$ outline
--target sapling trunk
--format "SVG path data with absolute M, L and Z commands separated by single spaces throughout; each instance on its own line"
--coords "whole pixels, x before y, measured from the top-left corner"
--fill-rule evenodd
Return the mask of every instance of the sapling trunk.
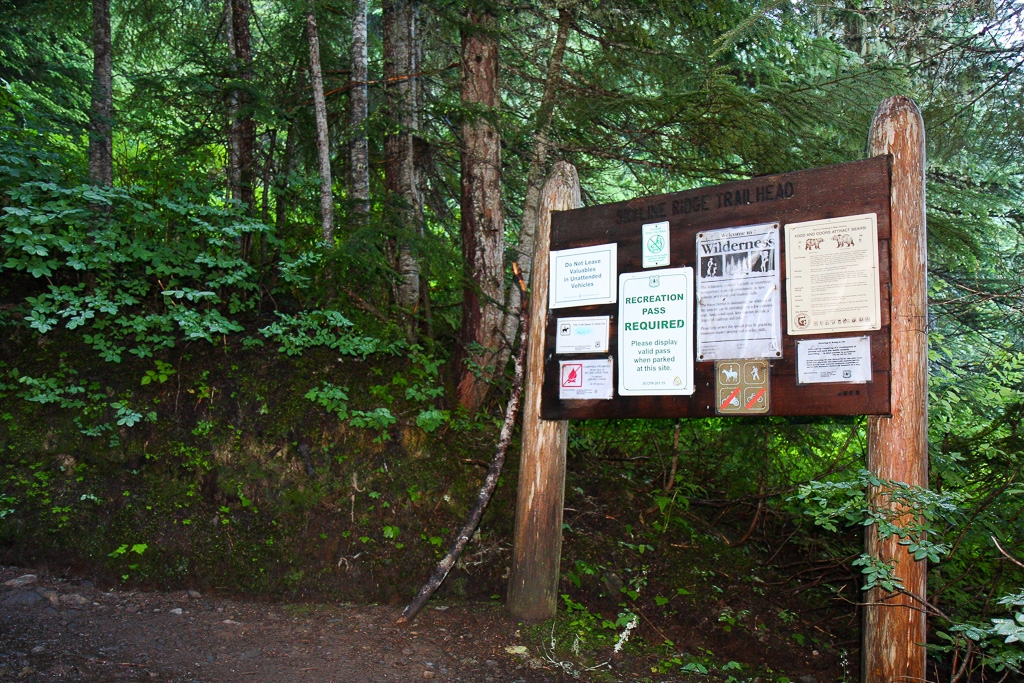
M 461 555 L 469 540 L 473 535 L 492 496 L 500 476 L 511 439 L 522 394 L 524 375 L 524 364 L 529 326 L 529 317 L 527 313 L 527 299 L 525 283 L 517 264 L 513 263 L 513 271 L 522 294 L 522 304 L 520 308 L 520 323 L 519 346 L 514 361 L 514 375 L 511 393 L 506 407 L 504 419 L 495 454 L 475 503 L 463 527 L 453 541 L 445 557 L 438 563 L 430 577 L 413 600 L 403 611 L 397 623 L 404 624 L 411 622 L 440 586 Z

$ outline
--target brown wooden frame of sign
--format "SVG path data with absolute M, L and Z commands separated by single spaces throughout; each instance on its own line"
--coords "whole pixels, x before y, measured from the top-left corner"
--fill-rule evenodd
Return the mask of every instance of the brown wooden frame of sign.
M 769 176 L 680 192 L 552 213 L 550 251 L 617 242 L 617 275 L 629 272 L 658 272 L 642 268 L 641 225 L 665 220 L 670 223 L 670 267 L 696 266 L 696 233 L 709 230 L 779 222 L 781 286 L 785 287 L 785 224 L 869 213 L 877 214 L 881 326 L 879 330 L 790 336 L 785 330 L 787 300 L 782 296 L 783 358 L 771 359 L 771 416 L 890 415 L 890 212 L 892 156 L 884 155 L 860 161 Z M 617 304 L 548 309 L 542 396 L 542 417 L 551 420 L 603 418 L 715 417 L 714 361 L 695 362 L 695 393 L 690 396 L 616 396 L 610 400 L 563 400 L 559 398 L 559 360 L 573 359 L 573 354 L 555 355 L 555 327 L 559 317 L 611 315 L 610 355 L 617 361 Z M 870 337 L 872 381 L 861 384 L 820 383 L 797 385 L 796 340 L 805 339 L 866 336 Z M 618 362 L 613 380 L 617 388 Z
M 928 487 L 927 400 L 927 240 L 924 179 L 924 122 L 915 102 L 899 95 L 879 104 L 868 140 L 873 159 L 575 211 L 554 212 L 569 193 L 578 203 L 579 189 L 567 192 L 566 169 L 556 170 L 551 196 L 540 212 L 552 220 L 551 246 L 562 249 L 616 241 L 619 245 L 618 272 L 643 272 L 639 246 L 641 224 L 669 219 L 673 231 L 670 267 L 695 263 L 695 232 L 777 221 L 781 224 L 873 212 L 878 216 L 882 327 L 871 335 L 873 380 L 860 395 L 834 385 L 795 389 L 795 338 L 784 334 L 784 358 L 774 362 L 771 391 L 784 397 L 782 404 L 773 399 L 771 415 L 868 415 L 868 469 L 886 483 L 869 491 L 873 505 L 890 506 L 889 483 Z M 561 542 L 561 506 L 566 454 L 566 418 L 711 416 L 714 404 L 704 399 L 713 388 L 713 361 L 697 363 L 696 394 L 688 397 L 622 397 L 608 401 L 560 401 L 545 379 L 542 394 L 525 408 L 524 435 L 508 606 L 514 617 L 535 621 L 555 616 Z M 877 587 L 865 593 L 861 679 L 865 683 L 922 680 L 925 674 L 927 563 L 912 556 L 896 535 L 882 541 L 875 526 L 866 528 L 866 552 L 891 565 L 904 589 L 890 594 Z M 537 332 L 545 326 L 533 324 L 527 386 L 543 377 L 558 377 L 552 328 L 558 316 L 618 314 L 615 305 L 558 309 L 554 314 L 547 306 L 547 283 L 537 281 L 531 303 L 531 320 L 547 320 L 546 340 Z M 548 242 L 539 228 L 534 261 L 546 263 Z M 621 225 L 630 230 L 623 240 L 618 233 Z M 897 525 L 912 521 L 897 514 Z M 528 439 L 525 435 L 535 432 L 546 436 Z M 537 419 L 538 403 L 545 419 Z M 811 401 L 806 408 L 793 401 Z M 726 207 L 725 192 L 733 193 Z

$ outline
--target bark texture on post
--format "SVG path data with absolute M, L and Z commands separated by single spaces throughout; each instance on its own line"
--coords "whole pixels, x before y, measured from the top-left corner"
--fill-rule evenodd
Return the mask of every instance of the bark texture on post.
M 89 174 L 90 182 L 95 185 L 111 186 L 113 182 L 112 131 L 113 108 L 112 95 L 112 56 L 109 0 L 93 0 L 92 7 L 93 53 L 94 69 L 91 98 L 91 108 L 89 120 Z
M 473 11 L 469 13 L 462 41 L 462 103 L 466 110 L 463 114 L 461 162 L 461 234 L 464 265 L 464 278 L 460 349 L 456 359 L 459 376 L 455 392 L 456 403 L 474 413 L 483 400 L 499 360 L 504 342 L 504 260 L 505 256 L 504 217 L 500 189 L 501 136 L 490 120 L 495 114 L 498 103 L 498 59 L 497 20 L 491 13 Z
M 580 183 L 575 168 L 566 162 L 557 162 L 542 192 L 533 258 L 533 273 L 530 300 L 530 334 L 526 362 L 527 372 L 523 410 L 522 440 L 512 563 L 508 597 L 509 611 L 516 618 L 534 621 L 553 617 L 556 613 L 561 549 L 566 450 L 568 426 L 567 421 L 549 421 L 540 419 L 546 320 L 548 311 L 549 255 L 551 211 L 578 208 L 581 203 Z
M 334 223 L 332 181 L 329 140 L 325 99 L 320 58 L 318 27 L 313 3 L 309 2 L 307 13 L 307 29 L 309 45 L 310 67 L 310 78 L 312 87 L 317 135 L 316 142 L 320 174 L 321 214 L 322 222 L 321 233 L 323 241 L 331 247 L 334 243 Z
M 871 129 L 868 148 L 871 155 L 889 154 L 893 155 L 891 211 L 892 236 L 890 244 L 892 277 L 891 352 L 892 416 L 868 418 L 868 469 L 881 479 L 923 487 L 928 486 L 927 399 L 927 267 L 925 201 L 925 132 L 920 110 L 912 100 L 903 96 L 886 99 L 878 108 Z M 925 680 L 926 621 L 923 606 L 906 594 L 889 594 L 875 587 L 867 593 L 867 604 L 864 609 L 863 672 L 864 683 L 894 683 Z M 865 547 L 869 554 L 896 565 L 894 573 L 910 593 L 926 600 L 927 562 L 915 560 L 895 536 L 882 542 L 873 526 L 867 532 Z M 886 491 L 874 490 L 870 494 L 877 505 L 886 505 Z

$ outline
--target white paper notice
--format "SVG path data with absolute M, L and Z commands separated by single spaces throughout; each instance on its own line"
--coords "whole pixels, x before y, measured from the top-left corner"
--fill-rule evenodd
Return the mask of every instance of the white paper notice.
M 568 399 L 611 399 L 613 395 L 613 362 L 611 358 L 605 359 L 579 360 L 565 360 L 559 361 L 560 373 L 560 381 L 559 398 L 563 400 Z
M 550 273 L 549 278 L 550 308 L 615 303 L 616 299 L 615 279 L 617 270 L 617 243 L 599 245 L 550 252 Z
M 590 316 L 592 317 L 557 318 L 556 349 L 556 354 L 577 353 L 607 353 L 609 349 L 610 316 Z
M 786 244 L 788 332 L 792 335 L 881 329 L 877 239 L 877 217 L 874 213 L 785 225 Z
M 867 336 L 841 338 L 797 340 L 798 384 L 825 383 L 865 383 L 872 380 L 870 340 Z
M 663 269 L 652 273 L 622 273 L 619 278 L 618 355 L 619 395 L 689 395 L 694 393 L 693 322 L 693 268 Z
M 697 281 L 697 359 L 701 361 L 750 358 L 776 358 L 782 356 L 781 283 L 779 264 L 779 224 L 766 224 L 699 232 L 696 238 L 699 271 Z
M 647 268 L 668 266 L 670 262 L 670 234 L 668 221 L 642 225 L 641 241 L 642 245 L 642 268 Z

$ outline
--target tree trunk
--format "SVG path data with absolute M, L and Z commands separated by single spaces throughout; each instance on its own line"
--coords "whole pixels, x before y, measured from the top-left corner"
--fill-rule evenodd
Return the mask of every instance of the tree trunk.
M 368 111 L 367 0 L 355 0 L 355 9 L 352 25 L 351 48 L 350 128 L 352 134 L 349 150 L 349 196 L 353 204 L 353 210 L 357 217 L 364 217 L 369 211 L 369 166 L 368 141 L 365 128 Z
M 92 5 L 94 70 L 89 121 L 89 176 L 91 184 L 109 186 L 113 184 L 113 167 L 112 134 L 113 115 L 112 88 L 112 55 L 109 0 L 93 0 Z
M 262 176 L 260 181 L 261 187 L 261 196 L 259 221 L 265 225 L 269 225 L 269 215 L 271 196 L 271 184 L 275 169 L 275 152 L 277 145 L 278 130 L 276 128 L 267 130 L 264 134 L 264 160 L 261 168 Z M 266 262 L 266 242 L 261 234 L 252 235 L 252 257 L 262 264 Z
M 290 121 L 286 132 L 284 149 L 282 159 L 278 165 L 275 183 L 275 226 L 279 232 L 288 224 L 288 211 L 291 203 L 292 193 L 289 187 L 289 177 L 294 167 L 295 151 L 295 123 Z
M 327 245 L 334 245 L 334 235 L 332 182 L 326 108 L 320 59 L 318 31 L 313 3 L 308 4 L 307 21 L 307 30 L 309 43 L 310 65 L 310 78 L 312 86 L 317 134 L 316 145 L 319 164 L 321 196 L 322 238 Z
M 245 205 L 248 215 L 255 215 L 255 193 L 253 155 L 255 144 L 255 128 L 252 115 L 251 97 L 245 88 L 238 87 L 239 82 L 249 83 L 253 80 L 250 23 L 251 7 L 248 0 L 225 0 L 224 18 L 225 34 L 229 56 L 232 61 L 228 75 L 229 82 L 224 95 L 228 130 L 227 141 L 228 161 L 226 171 L 228 197 Z M 247 241 L 243 239 L 242 244 L 243 250 L 247 250 Z
M 269 209 L 271 177 L 274 171 L 274 151 L 276 148 L 278 129 L 270 129 L 265 133 L 266 147 L 266 159 L 263 165 L 261 182 L 262 190 L 262 200 L 260 206 L 260 221 L 264 224 L 269 224 Z
M 428 182 L 433 162 L 429 146 L 418 134 L 414 139 L 414 160 L 419 202 L 418 215 L 419 226 L 417 234 L 423 235 L 423 215 L 427 195 L 430 190 Z M 420 333 L 428 339 L 433 339 L 434 335 L 429 281 L 430 273 L 418 260 L 419 282 L 419 302 L 416 318 Z M 413 52 L 412 62 L 417 75 L 423 66 L 423 36 L 429 34 L 431 27 L 427 24 L 431 17 L 421 15 L 418 4 L 415 10 L 415 20 L 416 30 L 413 36 L 412 48 Z M 412 82 L 413 96 L 419 111 L 423 104 L 424 81 L 417 76 Z M 417 119 L 417 130 L 421 127 Z
M 228 200 L 238 200 L 240 195 L 239 154 L 240 143 L 238 138 L 239 132 L 236 125 L 239 109 L 238 92 L 234 87 L 234 83 L 229 83 L 224 92 L 227 135 L 227 164 L 225 172 Z M 229 59 L 232 60 L 227 76 L 229 81 L 234 81 L 236 77 L 236 72 L 233 60 L 236 54 L 236 43 L 234 35 L 233 0 L 224 0 L 224 27 Z
M 244 204 L 249 215 L 255 215 L 255 170 L 254 165 L 255 131 L 252 97 L 248 89 L 253 80 L 250 23 L 251 8 L 250 0 L 232 0 L 233 14 L 233 28 L 235 47 L 235 56 L 240 65 L 238 74 L 245 87 L 238 89 L 236 120 L 238 152 L 239 201 Z
M 462 101 L 464 109 L 462 129 L 461 174 L 461 234 L 464 265 L 464 281 L 460 349 L 456 357 L 458 376 L 455 397 L 457 404 L 473 412 L 483 403 L 490 380 L 498 369 L 496 365 L 504 349 L 504 254 L 505 248 L 503 211 L 500 193 L 500 135 L 491 122 L 498 103 L 498 47 L 495 16 L 485 12 L 471 11 L 467 17 L 469 26 L 462 36 Z
M 422 231 L 422 201 L 415 160 L 415 137 L 419 129 L 419 106 L 416 83 L 418 70 L 416 40 L 418 10 L 415 2 L 408 0 L 384 0 L 383 5 L 384 37 L 384 74 L 388 110 L 393 122 L 393 131 L 385 139 L 385 184 L 396 219 L 390 252 L 397 278 L 394 295 L 397 305 L 410 315 L 405 324 L 407 335 L 411 338 L 416 330 L 411 315 L 416 311 L 420 296 L 420 267 L 413 245 Z
M 541 190 L 545 180 L 544 172 L 550 146 L 547 136 L 557 97 L 557 86 L 562 67 L 564 53 L 569 31 L 575 18 L 575 12 L 564 8 L 559 11 L 557 30 L 549 60 L 544 92 L 536 115 L 537 127 L 533 136 L 533 144 L 527 176 L 526 190 L 522 209 L 517 262 L 521 265 L 524 279 L 529 287 L 531 283 L 535 237 L 537 229 L 539 204 L 541 200 Z M 518 318 L 514 316 L 507 316 L 503 333 L 506 339 L 513 339 Z M 510 288 L 506 310 L 518 309 L 520 295 L 517 288 Z

